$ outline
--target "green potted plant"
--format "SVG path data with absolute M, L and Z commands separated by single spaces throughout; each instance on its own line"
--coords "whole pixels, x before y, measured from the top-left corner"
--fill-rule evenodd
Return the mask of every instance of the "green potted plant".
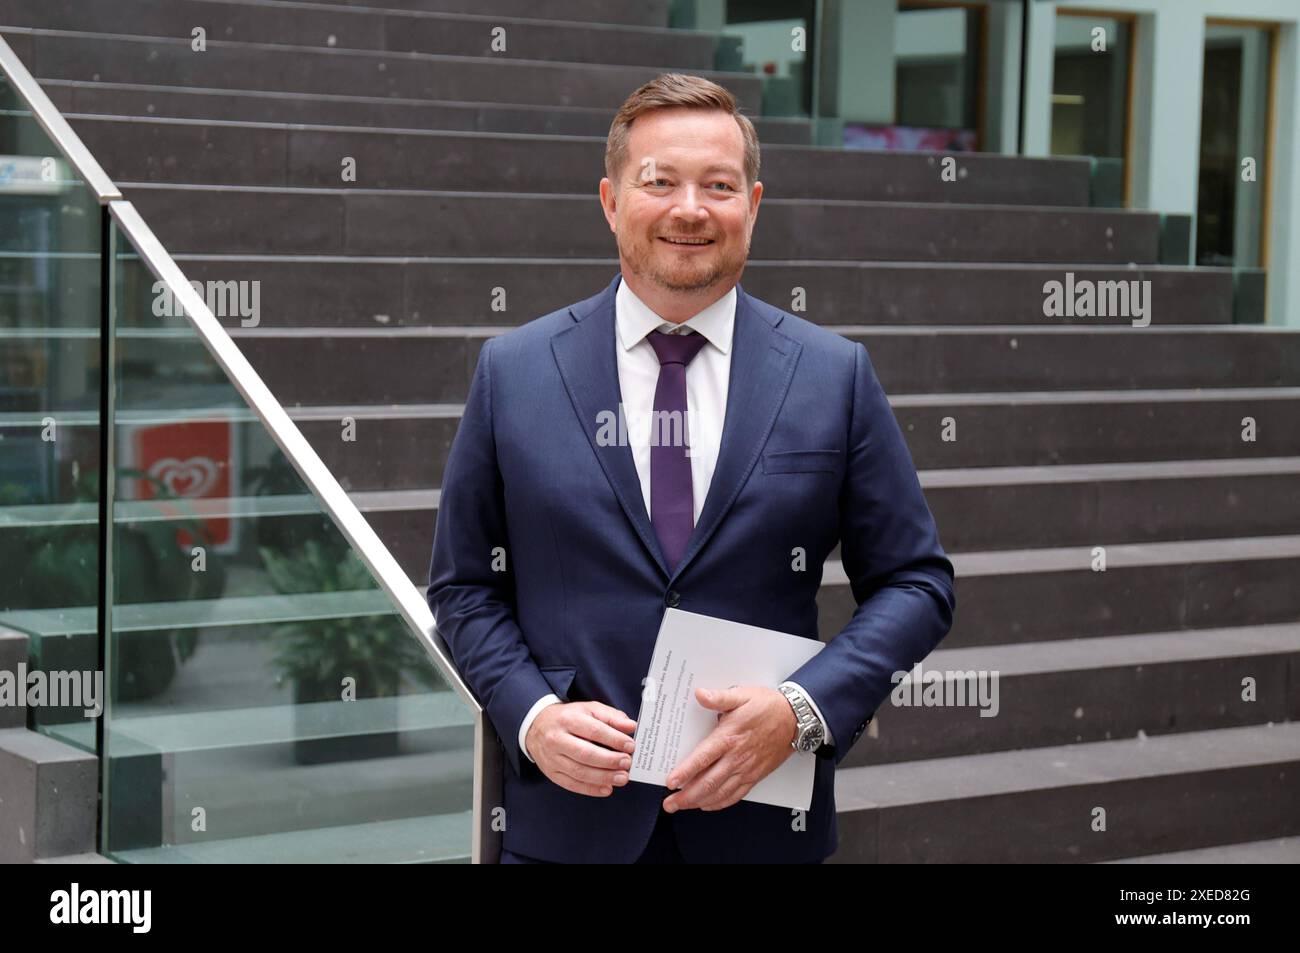
M 272 633 L 279 684 L 292 682 L 295 722 L 294 758 L 301 764 L 393 755 L 400 749 L 396 704 L 392 706 L 392 730 L 310 738 L 303 705 L 333 701 L 344 705 L 345 679 L 350 679 L 357 699 L 398 698 L 406 674 L 430 689 L 445 687 L 399 616 L 391 611 L 376 615 L 317 618 L 277 624 Z M 376 586 L 367 568 L 339 536 L 328 542 L 311 538 L 287 555 L 261 545 L 258 549 L 273 587 L 282 594 L 373 591 Z

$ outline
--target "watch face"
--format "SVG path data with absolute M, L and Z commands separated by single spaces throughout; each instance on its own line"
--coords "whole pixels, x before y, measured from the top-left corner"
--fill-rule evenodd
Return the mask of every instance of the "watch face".
M 812 751 L 824 740 L 824 734 L 820 725 L 812 725 L 807 732 L 802 734 L 799 740 L 799 746 L 801 751 Z

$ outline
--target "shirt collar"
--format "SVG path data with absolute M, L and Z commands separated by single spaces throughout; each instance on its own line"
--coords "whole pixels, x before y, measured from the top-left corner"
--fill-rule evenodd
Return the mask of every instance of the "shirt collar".
M 721 298 L 679 325 L 667 322 L 650 309 L 629 287 L 625 280 L 620 280 L 616 293 L 616 318 L 620 342 L 625 351 L 629 350 L 649 334 L 661 328 L 685 327 L 701 334 L 724 354 L 728 354 L 732 341 L 737 300 L 737 293 L 735 285 Z

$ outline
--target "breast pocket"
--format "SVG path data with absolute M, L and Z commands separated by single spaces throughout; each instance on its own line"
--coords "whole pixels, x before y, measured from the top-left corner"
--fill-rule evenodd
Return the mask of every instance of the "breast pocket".
M 836 450 L 795 450 L 764 453 L 762 463 L 764 474 L 815 472 L 835 472 L 839 467 L 841 452 Z

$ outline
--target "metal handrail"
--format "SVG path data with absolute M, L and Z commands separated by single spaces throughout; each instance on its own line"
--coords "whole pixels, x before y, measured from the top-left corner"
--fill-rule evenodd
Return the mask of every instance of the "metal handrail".
M 58 147 L 68 161 L 95 195 L 100 205 L 122 199 L 122 193 L 103 170 L 6 41 L 0 35 L 0 71 L 6 75 L 20 97 L 29 106 L 37 123 Z
M 148 268 L 181 306 L 195 332 L 381 586 L 442 676 L 475 716 L 474 801 L 476 819 L 472 835 L 472 861 L 494 860 L 500 837 L 491 827 L 490 808 L 498 802 L 502 767 L 501 753 L 491 741 L 495 736 L 484 709 L 456 669 L 427 602 L 214 315 L 140 215 L 104 171 L 5 40 L 0 35 L 0 68 L 34 117 L 125 234 Z M 107 246 L 100 251 L 105 257 L 111 253 Z

